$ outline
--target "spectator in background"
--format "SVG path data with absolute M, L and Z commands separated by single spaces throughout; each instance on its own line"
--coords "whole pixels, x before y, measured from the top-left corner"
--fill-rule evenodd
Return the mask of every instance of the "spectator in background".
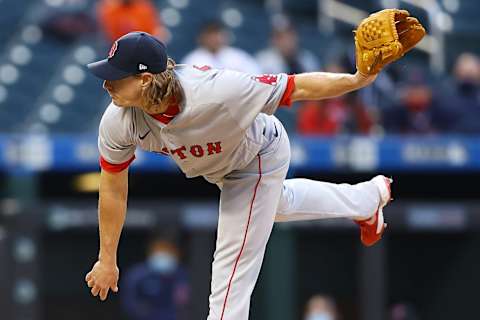
M 179 250 L 175 243 L 165 238 L 157 237 L 150 242 L 148 249 L 148 257 L 146 261 L 133 266 L 126 273 L 124 280 L 122 294 L 122 304 L 130 319 L 135 320 L 178 320 L 189 300 L 189 286 L 186 272 L 179 262 L 180 255 Z
M 339 316 L 337 308 L 334 300 L 330 297 L 323 295 L 313 295 L 307 302 L 305 308 L 304 320 L 339 320 Z
M 42 12 L 39 24 L 46 35 L 50 35 L 63 42 L 72 42 L 85 35 L 92 34 L 96 31 L 96 25 L 94 17 L 88 13 L 88 0 L 65 0 L 61 6 L 49 8 L 49 10 Z
M 256 54 L 256 59 L 260 66 L 262 73 L 275 74 L 279 73 L 296 74 L 304 72 L 320 71 L 320 64 L 317 57 L 309 51 L 299 47 L 299 42 L 298 35 L 294 27 L 286 20 L 282 18 L 272 30 L 270 42 L 270 47 L 263 49 Z M 291 108 L 278 110 L 276 115 L 284 125 L 287 130 L 292 132 L 296 130 L 296 121 L 297 115 L 294 109 L 305 103 L 295 103 Z
M 270 40 L 271 44 L 269 48 L 262 50 L 256 54 L 256 59 L 260 66 L 263 73 L 270 73 L 275 74 L 280 73 L 295 74 L 305 72 L 320 71 L 320 64 L 318 58 L 311 52 L 305 49 L 299 48 L 299 41 L 297 33 L 295 29 L 292 25 L 288 23 L 282 26 L 274 27 Z
M 212 21 L 205 24 L 201 29 L 198 39 L 198 47 L 183 58 L 182 63 L 201 67 L 205 65 L 220 69 L 228 69 L 240 71 L 253 74 L 260 74 L 260 69 L 253 57 L 246 52 L 238 48 L 232 47 L 228 45 L 228 35 L 224 26 L 219 21 Z
M 468 53 L 463 53 L 457 59 L 454 66 L 453 75 L 453 82 L 448 83 L 445 87 L 440 90 L 440 106 L 443 116 L 442 129 L 446 132 L 455 133 L 476 134 L 480 133 L 480 58 L 474 54 Z
M 393 305 L 390 309 L 390 311 L 389 320 L 420 320 L 420 319 L 415 309 L 412 304 L 408 303 L 398 303 Z
M 376 115 L 364 105 L 357 93 L 353 92 L 342 96 L 318 101 L 311 101 L 303 103 L 298 111 L 297 124 L 297 132 L 304 135 L 332 135 L 346 133 L 368 134 L 372 132 L 375 124 Z M 345 72 L 345 68 L 337 64 L 332 64 L 326 67 L 326 72 Z
M 164 41 L 166 37 L 166 31 L 162 25 L 157 11 L 153 3 L 149 0 L 100 0 L 97 7 L 97 17 L 105 35 L 110 43 L 127 33 L 134 31 L 146 31 Z
M 393 107 L 385 109 L 383 115 L 383 122 L 385 130 L 389 133 L 414 134 L 431 134 L 437 132 L 437 122 L 441 121 L 439 115 L 434 103 L 432 90 L 430 86 L 427 82 L 423 73 L 418 68 L 409 74 L 406 81 L 399 91 L 399 102 Z

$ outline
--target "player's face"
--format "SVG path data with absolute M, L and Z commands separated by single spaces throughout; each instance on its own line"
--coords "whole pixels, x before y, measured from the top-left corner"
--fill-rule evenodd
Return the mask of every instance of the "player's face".
M 118 80 L 106 80 L 103 85 L 104 89 L 108 92 L 112 99 L 115 104 L 120 107 L 125 107 L 140 106 L 141 100 L 141 90 L 142 78 L 135 76 L 131 76 L 126 78 Z

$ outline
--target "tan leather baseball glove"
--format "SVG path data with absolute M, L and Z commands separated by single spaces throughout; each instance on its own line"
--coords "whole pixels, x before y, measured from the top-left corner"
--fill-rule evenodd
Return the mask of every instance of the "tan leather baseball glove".
M 363 20 L 354 32 L 355 37 L 356 55 L 356 61 L 357 69 L 363 74 L 368 75 L 377 74 L 386 65 L 398 59 L 415 46 L 424 36 L 426 32 L 424 28 L 416 18 L 410 16 L 409 12 L 405 10 L 393 9 L 384 9 L 371 15 Z

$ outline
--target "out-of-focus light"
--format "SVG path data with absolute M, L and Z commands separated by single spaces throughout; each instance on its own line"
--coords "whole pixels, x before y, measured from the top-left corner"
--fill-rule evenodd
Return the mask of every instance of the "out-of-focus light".
M 186 8 L 189 4 L 189 0 L 169 0 L 169 4 L 173 7 L 178 9 L 182 9 Z
M 453 20 L 449 14 L 442 12 L 435 16 L 435 24 L 436 22 L 438 28 L 445 32 L 448 32 L 453 30 L 454 23 Z
M 51 168 L 53 161 L 53 148 L 51 140 L 45 135 L 38 134 L 34 134 L 27 137 L 20 143 L 19 148 L 21 165 L 22 165 L 28 170 L 46 170 Z
M 58 7 L 63 5 L 65 1 L 63 0 L 45 0 L 45 3 L 50 6 L 54 7 Z
M 348 150 L 348 160 L 350 164 L 354 169 L 363 171 L 368 170 L 372 170 L 378 166 L 378 152 L 376 143 L 370 139 L 366 138 L 354 138 L 350 144 Z
M 96 143 L 80 143 L 76 145 L 75 152 L 75 158 L 82 162 L 87 162 L 96 161 L 98 158 L 98 148 Z
M 460 7 L 460 1 L 458 0 L 443 0 L 442 2 L 444 7 L 447 11 L 451 13 L 457 13 Z
M 53 91 L 53 96 L 56 101 L 61 104 L 67 104 L 71 102 L 74 98 L 75 94 L 73 90 L 70 86 L 63 84 L 59 84 L 61 85 L 56 86 Z
M 91 62 L 95 59 L 96 55 L 94 49 L 89 46 L 82 46 L 75 50 L 74 57 L 75 59 L 79 64 L 84 65 Z
M 7 99 L 8 95 L 8 91 L 4 86 L 0 85 L 0 103 L 2 103 Z
M 27 25 L 22 31 L 21 37 L 23 41 L 27 43 L 28 44 L 35 44 L 39 42 L 42 39 L 43 35 L 42 30 L 36 25 Z
M 225 9 L 222 13 L 222 19 L 225 24 L 230 27 L 235 28 L 239 27 L 242 25 L 243 21 L 243 16 L 241 12 L 237 9 L 235 8 L 228 8 L 230 9 Z
M 20 237 L 15 241 L 14 248 L 14 257 L 17 263 L 24 263 L 31 262 L 35 259 L 36 253 L 36 248 L 34 243 L 32 239 L 27 237 Z
M 173 8 L 167 8 L 163 10 L 162 9 L 161 14 L 162 20 L 166 26 L 170 27 L 174 27 L 179 25 L 181 21 L 181 16 L 178 10 Z
M 11 84 L 16 83 L 19 77 L 19 72 L 17 68 L 13 65 L 11 64 L 7 64 L 0 67 L 0 81 L 6 84 Z
M 51 103 L 47 103 L 40 108 L 39 112 L 39 116 L 41 120 L 47 123 L 57 123 L 60 118 L 62 113 L 60 108 L 56 105 Z
M 0 210 L 3 215 L 8 216 L 13 216 L 19 213 L 21 209 L 20 204 L 18 200 L 14 198 L 7 198 L 0 202 Z
M 98 192 L 99 188 L 100 178 L 100 173 L 98 172 L 93 172 L 95 173 L 90 173 L 82 174 L 78 176 L 74 179 L 74 186 L 77 191 L 84 192 Z
M 468 160 L 469 156 L 467 150 L 460 144 L 454 144 L 452 143 L 448 148 L 447 154 L 449 159 L 451 163 L 455 165 L 460 166 L 464 165 Z
M 68 65 L 64 70 L 63 75 L 66 82 L 72 85 L 76 85 L 80 84 L 84 81 L 85 77 L 85 72 L 79 67 L 75 65 Z
M 32 134 L 48 134 L 49 130 L 43 123 L 37 122 L 32 124 L 28 127 L 28 132 Z
M 31 50 L 27 47 L 23 45 L 16 45 L 18 46 L 13 47 L 10 53 L 10 57 L 11 61 L 18 65 L 24 65 L 28 64 L 31 60 L 32 56 Z
M 14 300 L 16 303 L 25 305 L 31 303 L 36 299 L 37 295 L 37 288 L 33 282 L 29 279 L 21 279 L 16 282 L 14 286 L 14 293 L 13 291 Z
M 381 0 L 381 4 L 383 8 L 399 8 L 399 1 L 397 0 Z

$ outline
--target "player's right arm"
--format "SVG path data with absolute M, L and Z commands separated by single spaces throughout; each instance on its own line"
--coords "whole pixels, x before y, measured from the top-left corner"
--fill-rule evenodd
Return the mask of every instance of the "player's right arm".
M 92 295 L 96 296 L 100 295 L 100 300 L 105 300 L 110 290 L 117 293 L 118 289 L 119 270 L 117 264 L 117 253 L 118 245 L 126 214 L 128 190 L 128 168 L 120 172 L 112 172 L 102 169 L 100 181 L 98 214 L 99 224 L 100 246 L 98 260 L 94 265 L 92 269 L 86 276 L 86 281 L 91 290 Z
M 100 296 L 100 300 L 105 300 L 110 289 L 114 292 L 118 291 L 119 270 L 117 266 L 117 254 L 118 244 L 125 219 L 127 207 L 128 185 L 128 167 L 135 157 L 135 144 L 133 140 L 133 123 L 132 110 L 110 105 L 105 112 L 100 123 L 98 142 L 100 157 L 101 175 L 100 179 L 98 212 L 100 244 L 98 258 L 91 271 L 87 274 L 85 279 L 93 296 Z

